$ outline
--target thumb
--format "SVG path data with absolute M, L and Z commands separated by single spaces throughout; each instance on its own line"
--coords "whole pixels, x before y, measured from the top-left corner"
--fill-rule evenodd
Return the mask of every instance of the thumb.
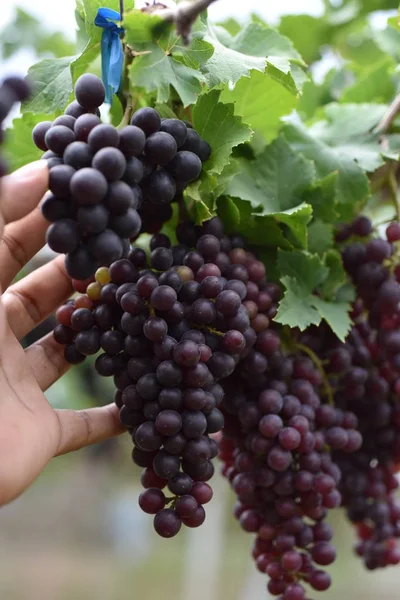
M 0 188 L 0 209 L 5 223 L 18 220 L 28 214 L 36 207 L 47 190 L 49 178 L 49 173 L 47 161 L 41 160 L 26 165 L 7 176 L 1 179 Z

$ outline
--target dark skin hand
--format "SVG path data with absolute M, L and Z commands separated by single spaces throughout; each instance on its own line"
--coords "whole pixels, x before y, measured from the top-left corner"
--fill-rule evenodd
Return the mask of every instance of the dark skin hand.
M 0 427 L 0 505 L 6 504 L 21 494 L 37 477 L 52 458 L 101 441 L 122 433 L 117 407 L 113 405 L 80 411 L 53 409 L 43 393 L 69 369 L 63 357 L 63 347 L 56 343 L 50 334 L 23 350 L 19 342 L 37 325 L 55 311 L 58 306 L 72 294 L 73 290 L 64 268 L 64 259 L 61 255 L 14 284 L 13 280 L 22 267 L 44 246 L 47 223 L 41 215 L 39 204 L 48 187 L 48 169 L 45 160 L 29 165 L 2 179 L 0 189 Z

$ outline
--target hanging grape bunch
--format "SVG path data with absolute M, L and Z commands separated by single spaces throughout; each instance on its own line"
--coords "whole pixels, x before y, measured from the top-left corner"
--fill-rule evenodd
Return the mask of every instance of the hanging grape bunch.
M 162 119 L 154 108 L 141 108 L 132 115 L 131 124 L 119 130 L 112 126 L 101 122 L 99 108 L 105 99 L 105 89 L 102 81 L 92 74 L 83 74 L 75 84 L 75 99 L 67 108 L 65 114 L 52 121 L 39 123 L 32 132 L 34 143 L 43 151 L 50 170 L 49 188 L 51 193 L 42 204 L 42 212 L 45 218 L 52 223 L 47 232 L 47 242 L 53 251 L 66 254 L 66 269 L 71 278 L 84 280 L 92 276 L 99 266 L 106 266 L 128 254 L 131 240 L 135 240 L 141 231 L 157 232 L 172 215 L 171 203 L 178 198 L 188 184 L 201 176 L 202 164 L 210 157 L 210 147 L 190 126 L 177 119 Z
M 121 421 L 130 431 L 134 444 L 133 461 L 144 469 L 141 482 L 147 489 L 138 500 L 144 511 L 156 515 L 154 521 L 155 530 L 164 537 L 176 536 L 182 523 L 189 527 L 200 526 L 206 517 L 202 505 L 211 500 L 212 490 L 207 484 L 215 472 L 211 460 L 218 454 L 218 444 L 209 436 L 220 431 L 224 422 L 220 407 L 223 397 L 222 381 L 233 373 L 239 363 L 250 377 L 258 376 L 268 367 L 264 354 L 253 349 L 258 334 L 267 330 L 270 319 L 253 302 L 258 298 L 262 309 L 271 316 L 276 309 L 268 291 L 277 289 L 266 283 L 264 265 L 242 248 L 244 240 L 224 235 L 222 222 L 216 218 L 197 228 L 186 222 L 178 228 L 177 235 L 181 244 L 172 248 L 167 236 L 156 234 L 151 241 L 150 266 L 143 250 L 132 248 L 129 256 L 97 271 L 95 282 L 89 284 L 86 294 L 62 306 L 57 313 L 59 323 L 54 332 L 56 341 L 66 345 L 65 358 L 74 365 L 102 349 L 104 353 L 96 359 L 96 369 L 102 376 L 113 376 L 116 387 L 115 401 L 120 410 Z M 251 319 L 244 300 L 250 292 L 253 300 Z M 168 499 L 161 490 L 167 486 L 173 496 Z

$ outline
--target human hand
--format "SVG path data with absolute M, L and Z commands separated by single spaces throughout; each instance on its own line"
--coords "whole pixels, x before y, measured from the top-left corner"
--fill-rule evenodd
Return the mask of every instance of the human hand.
M 53 457 L 73 451 L 116 435 L 124 431 L 119 422 L 119 410 L 113 405 L 80 411 L 52 409 L 43 392 L 66 372 L 68 365 L 63 358 L 63 347 L 56 343 L 51 333 L 24 350 L 19 341 L 37 325 L 51 314 L 74 291 L 64 268 L 64 257 L 58 257 L 11 286 L 12 281 L 23 266 L 44 246 L 47 224 L 40 212 L 39 203 L 48 186 L 48 170 L 46 161 L 40 161 L 28 165 L 1 180 L 0 197 L 0 391 L 0 505 L 7 503 L 23 492 L 34 480 Z

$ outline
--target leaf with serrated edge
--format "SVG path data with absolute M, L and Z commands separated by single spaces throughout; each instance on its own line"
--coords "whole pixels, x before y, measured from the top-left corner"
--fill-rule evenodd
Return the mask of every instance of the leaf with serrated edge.
M 284 138 L 281 136 L 267 147 L 262 154 L 258 155 L 254 161 L 240 160 L 241 170 L 228 187 L 227 191 L 230 195 L 247 200 L 264 215 L 281 212 L 298 206 L 301 202 L 305 190 L 309 188 L 313 182 L 315 177 L 314 165 L 299 154 L 294 152 Z
M 319 325 L 321 321 L 321 317 L 319 313 L 310 303 L 310 295 L 304 292 L 302 286 L 298 284 L 296 280 L 289 277 L 283 277 L 281 281 L 286 288 L 284 296 L 279 305 L 278 312 L 274 320 L 283 325 L 287 325 L 292 328 L 298 328 L 302 331 L 311 325 Z
M 278 267 L 282 276 L 287 276 L 298 281 L 307 293 L 311 293 L 323 283 L 329 277 L 329 270 L 325 265 L 323 261 L 319 256 L 311 254 L 307 252 L 296 251 L 290 252 L 280 250 L 278 253 Z
M 333 238 L 334 234 L 333 225 L 317 219 L 310 224 L 308 228 L 308 249 L 311 253 L 315 253 L 321 255 L 323 254 L 331 248 L 333 244 Z
M 283 36 L 273 29 L 257 23 L 250 23 L 234 36 L 230 35 L 225 29 L 208 22 L 199 26 L 204 36 L 203 39 L 213 45 L 214 52 L 210 59 L 203 65 L 202 69 L 209 87 L 213 87 L 230 82 L 234 84 L 243 76 L 249 76 L 251 70 L 257 70 L 263 72 L 268 64 L 286 74 L 290 72 L 291 61 L 295 61 L 299 64 L 304 64 L 300 56 L 289 39 Z
M 204 167 L 207 172 L 214 174 L 221 174 L 224 168 L 228 164 L 232 149 L 240 144 L 250 140 L 252 132 L 248 125 L 245 124 L 240 117 L 234 115 L 234 106 L 231 104 L 224 104 L 219 101 L 220 92 L 216 89 L 202 95 L 198 100 L 192 111 L 193 125 L 200 136 L 208 142 L 213 150 L 210 159 L 205 163 Z
M 77 57 L 65 57 L 67 58 L 46 59 L 32 66 L 27 73 L 32 82 L 34 91 L 31 97 L 23 104 L 22 109 L 25 112 L 40 113 L 60 113 L 68 103 L 72 89 L 72 82 L 70 66 L 72 62 Z
M 351 306 L 349 303 L 343 302 L 327 302 L 316 296 L 313 296 L 313 305 L 318 311 L 322 318 L 326 321 L 333 331 L 342 342 L 344 342 L 346 337 L 350 331 L 352 323 L 349 313 Z
M 277 135 L 281 126 L 281 117 L 290 113 L 295 107 L 298 99 L 291 93 L 280 83 L 263 73 L 256 71 L 252 71 L 249 79 L 243 78 L 237 82 L 236 86 L 232 89 L 226 86 L 221 95 L 221 101 L 226 102 L 233 102 L 235 107 L 235 114 L 241 116 L 245 123 L 249 124 L 253 130 L 261 132 L 268 142 L 272 141 Z

